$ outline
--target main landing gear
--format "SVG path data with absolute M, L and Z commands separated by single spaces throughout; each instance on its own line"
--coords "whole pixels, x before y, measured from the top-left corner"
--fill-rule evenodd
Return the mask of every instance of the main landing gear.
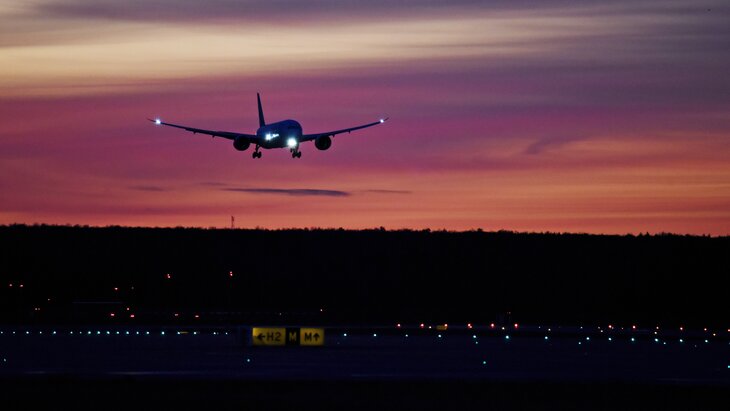
M 261 158 L 262 154 L 259 150 L 259 146 L 257 145 L 255 150 L 252 154 L 252 156 L 254 159 L 257 158 Z
M 294 149 L 291 150 L 292 158 L 301 158 L 302 153 L 301 152 L 301 151 Z

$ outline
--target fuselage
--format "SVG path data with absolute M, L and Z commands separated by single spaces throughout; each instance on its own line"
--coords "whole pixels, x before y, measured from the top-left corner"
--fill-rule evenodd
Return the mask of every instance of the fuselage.
M 286 147 L 291 148 L 297 147 L 303 134 L 301 125 L 295 120 L 288 119 L 274 123 L 268 124 L 259 128 L 256 133 L 260 146 L 265 149 Z

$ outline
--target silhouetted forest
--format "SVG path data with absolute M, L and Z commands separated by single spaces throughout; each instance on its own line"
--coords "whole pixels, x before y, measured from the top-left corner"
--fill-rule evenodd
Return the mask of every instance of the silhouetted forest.
M 230 323 L 244 321 L 337 323 L 342 322 L 386 323 L 395 322 L 490 322 L 510 312 L 513 319 L 525 322 L 602 324 L 613 323 L 728 325 L 728 291 L 724 286 L 730 273 L 730 238 L 667 235 L 621 236 L 541 233 L 416 231 L 295 229 L 271 230 L 38 226 L 13 225 L 0 227 L 0 323 L 25 323 L 134 322 L 145 323 Z

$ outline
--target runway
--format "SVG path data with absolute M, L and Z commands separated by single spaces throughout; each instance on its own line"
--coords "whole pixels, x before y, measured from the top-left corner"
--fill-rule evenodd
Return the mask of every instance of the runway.
M 725 335 L 709 332 L 631 331 L 531 326 L 502 329 L 455 327 L 443 329 L 411 327 L 326 327 L 325 344 L 320 347 L 283 346 L 279 347 L 252 346 L 251 326 L 185 328 L 157 327 L 111 327 L 2 328 L 0 336 L 0 377 L 54 375 L 114 378 L 118 377 L 146 379 L 313 380 L 433 380 L 598 382 L 707 385 L 730 385 L 730 342 Z

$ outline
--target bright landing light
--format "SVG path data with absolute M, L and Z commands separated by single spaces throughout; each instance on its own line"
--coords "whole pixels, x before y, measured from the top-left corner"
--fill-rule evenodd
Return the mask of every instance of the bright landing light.
M 155 120 L 155 124 L 160 125 L 162 123 L 160 119 L 158 118 L 156 119 Z
M 291 148 L 293 148 L 297 146 L 297 140 L 294 138 L 289 138 L 287 141 L 287 146 Z
M 386 120 L 383 119 L 378 120 L 381 122 L 379 123 L 382 123 Z

